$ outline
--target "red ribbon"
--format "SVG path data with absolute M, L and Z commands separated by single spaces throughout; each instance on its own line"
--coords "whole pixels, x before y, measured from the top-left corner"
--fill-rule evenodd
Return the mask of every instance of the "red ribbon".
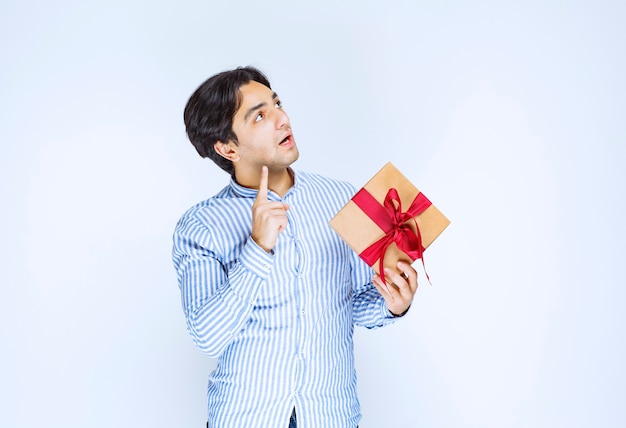
M 417 195 L 406 212 L 402 211 L 401 201 L 396 188 L 390 188 L 384 200 L 384 205 L 380 204 L 366 189 L 362 188 L 352 199 L 359 208 L 382 229 L 385 235 L 360 253 L 360 257 L 371 266 L 380 258 L 379 270 L 381 279 L 385 283 L 383 258 L 388 247 L 395 242 L 398 248 L 409 256 L 412 261 L 423 257 L 424 248 L 421 241 L 421 234 L 417 223 L 414 218 L 428 208 L 432 204 L 421 192 Z M 408 221 L 414 220 L 416 233 L 411 227 Z

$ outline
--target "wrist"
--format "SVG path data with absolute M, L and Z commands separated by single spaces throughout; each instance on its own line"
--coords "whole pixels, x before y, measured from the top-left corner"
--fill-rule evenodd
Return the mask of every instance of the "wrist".
M 272 253 L 272 248 L 269 248 L 266 246 L 258 239 L 253 235 L 251 235 L 251 238 L 257 245 L 258 246 L 267 253 L 270 254 Z
M 390 309 L 388 309 L 391 314 L 394 318 L 398 318 L 402 317 L 407 314 L 411 306 L 410 304 L 405 310 L 400 313 L 396 313 Z

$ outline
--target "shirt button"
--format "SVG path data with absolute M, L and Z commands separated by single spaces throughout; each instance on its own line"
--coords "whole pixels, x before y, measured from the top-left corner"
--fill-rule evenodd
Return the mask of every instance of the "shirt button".
M 305 310 L 303 310 L 305 309 L 301 310 L 301 315 L 304 316 L 305 314 Z

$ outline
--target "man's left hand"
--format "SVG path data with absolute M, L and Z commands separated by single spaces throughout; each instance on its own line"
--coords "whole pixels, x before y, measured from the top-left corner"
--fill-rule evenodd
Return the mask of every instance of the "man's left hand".
M 397 267 L 403 273 L 400 274 L 386 267 L 384 273 L 387 284 L 384 284 L 382 280 L 378 274 L 373 277 L 372 282 L 383 297 L 390 312 L 395 315 L 400 315 L 405 313 L 411 305 L 414 296 L 418 287 L 416 270 L 409 264 L 404 262 L 398 262 Z

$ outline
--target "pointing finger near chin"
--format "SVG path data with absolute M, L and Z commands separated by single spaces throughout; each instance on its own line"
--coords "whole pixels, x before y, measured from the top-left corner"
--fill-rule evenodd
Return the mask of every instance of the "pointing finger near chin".
M 259 201 L 267 201 L 268 197 L 268 170 L 267 166 L 263 166 L 261 169 L 260 181 L 259 182 L 259 187 L 256 200 Z

